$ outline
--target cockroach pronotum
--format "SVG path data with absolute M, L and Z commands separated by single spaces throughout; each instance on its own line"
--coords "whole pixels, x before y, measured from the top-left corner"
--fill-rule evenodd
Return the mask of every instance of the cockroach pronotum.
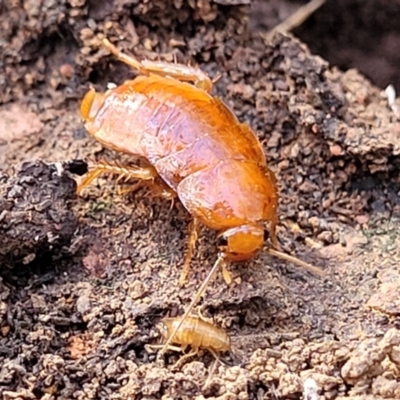
M 219 256 L 178 324 L 174 324 L 174 328 L 161 352 L 164 353 L 213 277 L 220 265 L 225 279 L 229 284 L 230 278 L 225 266 L 227 260 L 240 261 L 252 258 L 264 245 L 266 231 L 272 244 L 265 252 L 301 266 L 315 273 L 322 274 L 319 269 L 279 250 L 276 236 L 278 193 L 275 175 L 269 168 L 260 142 L 249 126 L 240 122 L 233 113 L 221 100 L 210 95 L 213 82 L 201 69 L 176 63 L 141 61 L 121 52 L 105 38 L 103 44 L 116 58 L 137 70 L 141 75 L 103 93 L 96 92 L 93 88 L 85 95 L 80 109 L 87 131 L 105 147 L 141 158 L 146 162 L 146 166 L 122 166 L 103 162 L 91 168 L 78 187 L 79 191 L 102 173 L 110 173 L 137 180 L 156 188 L 163 197 L 177 197 L 193 218 L 188 249 L 180 282 L 185 283 L 197 237 L 197 230 L 199 223 L 218 231 Z

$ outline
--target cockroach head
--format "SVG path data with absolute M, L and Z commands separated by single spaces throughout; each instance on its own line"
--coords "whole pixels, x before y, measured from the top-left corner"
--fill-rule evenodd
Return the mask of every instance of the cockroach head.
M 264 243 L 264 230 L 262 226 L 254 225 L 242 225 L 242 226 L 231 228 L 221 233 L 218 238 L 218 244 L 219 248 L 226 256 L 226 258 L 235 261 L 239 261 L 251 258 L 257 251 L 261 249 Z
M 158 330 L 164 338 L 168 338 L 170 334 L 171 326 L 171 318 L 164 318 L 157 324 L 157 328 Z

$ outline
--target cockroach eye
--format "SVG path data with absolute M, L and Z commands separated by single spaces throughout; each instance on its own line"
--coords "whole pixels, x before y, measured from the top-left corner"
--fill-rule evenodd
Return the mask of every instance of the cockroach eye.
M 226 237 L 222 236 L 221 236 L 217 238 L 217 246 L 219 247 L 223 247 L 228 245 L 228 242 Z
M 162 336 L 166 337 L 168 333 L 168 331 L 166 325 L 164 323 L 160 323 L 158 327 L 159 330 Z

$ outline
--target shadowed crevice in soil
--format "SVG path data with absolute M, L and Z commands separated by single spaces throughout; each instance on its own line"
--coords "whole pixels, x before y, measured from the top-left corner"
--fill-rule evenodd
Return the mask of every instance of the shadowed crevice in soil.
M 371 0 L 366 3 L 361 0 L 328 0 L 319 9 L 292 32 L 308 45 L 313 53 L 320 55 L 333 65 L 345 70 L 355 68 L 367 77 L 376 85 L 385 89 L 389 84 L 393 84 L 398 92 L 400 91 L 398 50 L 400 39 L 400 31 L 397 22 L 400 15 L 400 5 L 395 2 L 383 2 L 379 0 Z M 266 31 L 272 28 L 296 10 L 296 5 L 305 4 L 307 0 L 289 2 L 269 1 L 260 0 L 252 2 L 251 22 L 252 29 Z
M 295 30 L 296 34 L 309 45 L 313 52 L 320 54 L 332 64 L 344 70 L 355 68 L 365 75 L 375 84 L 383 89 L 393 83 L 398 93 L 400 90 L 400 82 L 399 57 L 397 49 L 400 43 L 400 30 L 397 21 L 400 16 L 400 5 L 394 1 L 386 3 L 378 0 L 374 0 L 367 3 L 358 0 L 342 1 L 335 2 L 329 1 L 302 26 Z

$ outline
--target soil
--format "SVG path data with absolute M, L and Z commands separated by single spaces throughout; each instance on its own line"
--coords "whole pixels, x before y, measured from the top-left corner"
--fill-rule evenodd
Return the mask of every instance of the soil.
M 322 58 L 323 51 L 312 53 L 296 36 L 276 34 L 270 41 L 259 35 L 296 6 L 290 1 L 255 3 L 248 1 L 125 1 L 55 0 L 44 2 L 7 0 L 0 5 L 0 239 L 0 394 L 4 400 L 17 399 L 388 399 L 400 398 L 400 173 L 400 101 L 393 102 L 356 69 L 342 71 Z M 284 251 L 321 267 L 326 275 L 319 277 L 262 253 L 249 262 L 228 265 L 234 281 L 228 287 L 220 273 L 199 303 L 203 314 L 232 337 L 232 354 L 224 355 L 228 363 L 214 366 L 214 358 L 206 350 L 175 366 L 181 355 L 171 350 L 161 359 L 147 345 L 163 342 L 157 325 L 164 316 L 177 316 L 183 313 L 217 256 L 216 232 L 202 229 L 187 286 L 178 286 L 187 244 L 190 217 L 181 206 L 153 196 L 145 189 L 123 195 L 120 183 L 109 177 L 100 177 L 78 196 L 75 191 L 90 158 L 123 162 L 130 158 L 105 149 L 85 132 L 79 114 L 79 103 L 90 85 L 103 92 L 109 82 L 118 84 L 136 75 L 100 46 L 105 35 L 121 49 L 143 58 L 196 63 L 213 78 L 219 76 L 212 93 L 220 97 L 260 136 L 269 164 L 278 177 L 280 196 L 278 236 Z M 345 25 L 349 36 L 367 39 L 364 29 L 376 6 L 386 31 L 397 37 L 392 5 L 371 0 L 367 12 L 357 14 L 363 23 Z M 333 8 L 330 0 L 296 31 L 305 39 L 312 36 L 316 50 L 335 40 L 333 32 L 319 33 Z M 353 0 L 336 5 L 335 13 L 352 12 L 360 2 Z M 381 48 L 388 60 L 399 55 L 388 47 Z M 361 47 L 357 50 L 367 58 L 370 54 Z M 269 13 L 254 12 L 263 8 Z

